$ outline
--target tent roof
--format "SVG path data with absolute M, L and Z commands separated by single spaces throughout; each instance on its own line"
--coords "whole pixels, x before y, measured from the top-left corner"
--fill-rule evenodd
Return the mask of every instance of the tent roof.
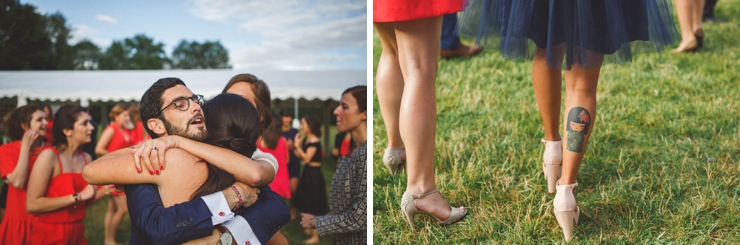
M 354 86 L 367 84 L 367 70 L 292 71 L 254 71 L 250 72 L 229 70 L 126 70 L 104 71 L 97 71 L 0 71 L 0 98 L 17 96 L 21 99 L 75 101 L 79 99 L 84 106 L 90 101 L 138 101 L 146 90 L 158 79 L 166 77 L 179 77 L 195 94 L 202 94 L 207 98 L 212 97 L 219 94 L 230 78 L 237 74 L 244 73 L 252 73 L 264 81 L 270 88 L 272 99 L 281 99 L 332 100 L 339 101 L 342 93 L 345 89 Z

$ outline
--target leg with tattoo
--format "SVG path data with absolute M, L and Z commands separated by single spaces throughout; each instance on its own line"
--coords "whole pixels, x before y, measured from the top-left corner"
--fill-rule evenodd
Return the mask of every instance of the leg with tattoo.
M 584 141 L 586 135 L 588 134 L 590 122 L 590 114 L 585 108 L 581 107 L 575 107 L 570 110 L 567 119 L 568 123 L 566 124 L 567 130 L 567 136 L 568 140 L 567 149 L 572 152 L 581 153 L 583 152 L 583 148 L 585 148 Z

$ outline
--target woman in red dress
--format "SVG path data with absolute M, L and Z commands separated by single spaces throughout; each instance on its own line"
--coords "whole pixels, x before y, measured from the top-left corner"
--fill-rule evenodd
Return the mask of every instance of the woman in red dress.
M 127 105 L 117 104 L 111 110 L 109 117 L 111 122 L 102 132 L 97 144 L 95 152 L 101 156 L 120 149 L 130 147 L 142 140 L 142 137 L 134 137 L 132 132 L 125 127 L 130 123 L 129 107 Z M 125 193 L 123 191 L 119 192 L 113 192 L 111 197 L 108 201 L 108 209 L 104 220 L 105 234 L 104 244 L 116 244 L 115 239 L 116 232 L 123 218 L 128 212 Z
M 263 131 L 260 139 L 257 145 L 258 149 L 266 153 L 272 154 L 277 160 L 278 164 L 278 170 L 273 181 L 269 184 L 270 188 L 283 198 L 290 199 L 291 195 L 288 171 L 287 165 L 288 159 L 288 152 L 287 145 L 282 135 L 282 120 L 278 116 L 273 114 L 272 117 L 272 122 L 267 129 Z
M 463 0 L 404 0 L 400 1 L 386 0 L 374 0 L 373 9 L 374 27 L 382 43 L 382 50 L 376 73 L 377 93 L 382 116 L 386 128 L 388 145 L 382 160 L 393 175 L 401 167 L 403 161 L 407 161 L 407 186 L 401 201 L 401 207 L 409 224 L 414 230 L 414 216 L 419 213 L 430 215 L 442 224 L 450 224 L 461 220 L 467 213 L 464 207 L 456 208 L 451 207 L 437 190 L 434 166 L 434 158 L 436 127 L 436 110 L 435 83 L 437 71 L 437 60 L 440 50 L 442 15 L 459 12 L 463 7 Z
M 37 105 L 27 105 L 18 108 L 9 115 L 3 123 L 6 133 L 13 141 L 0 147 L 0 173 L 9 186 L 8 191 L 7 214 L 0 225 L 0 244 L 24 244 L 28 243 L 33 225 L 34 217 L 26 211 L 26 185 L 30 171 L 42 147 L 45 143 L 46 129 L 48 125 L 43 108 Z
M 80 145 L 90 142 L 93 129 L 87 116 L 79 105 L 64 105 L 56 112 L 55 123 L 52 130 L 54 142 L 52 147 L 47 147 L 39 154 L 31 172 L 29 179 L 27 198 L 27 210 L 37 218 L 32 229 L 34 236 L 30 237 L 28 244 L 87 244 L 84 235 L 84 220 L 86 206 L 98 201 L 111 191 L 110 186 L 98 192 L 82 178 L 81 173 L 84 166 L 91 160 L 91 156 L 78 149 Z

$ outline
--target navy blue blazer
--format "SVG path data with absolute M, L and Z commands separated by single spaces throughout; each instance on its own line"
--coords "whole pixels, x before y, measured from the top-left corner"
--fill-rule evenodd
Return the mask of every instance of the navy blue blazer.
M 164 208 L 156 185 L 147 184 L 139 185 L 124 185 L 132 227 L 131 231 L 130 244 L 180 244 L 195 239 L 212 235 L 213 226 L 211 219 L 212 214 L 202 198 L 196 198 L 190 201 Z M 265 244 L 290 218 L 290 212 L 283 199 L 267 186 L 265 186 L 258 197 L 258 201 L 240 214 L 249 224 L 261 243 Z

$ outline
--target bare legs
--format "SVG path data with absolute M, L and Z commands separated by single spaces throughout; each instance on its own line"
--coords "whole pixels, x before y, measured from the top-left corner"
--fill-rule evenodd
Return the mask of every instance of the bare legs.
M 373 23 L 383 47 L 376 76 L 376 86 L 382 114 L 388 134 L 389 148 L 406 148 L 407 170 L 407 194 L 421 194 L 437 189 L 434 166 L 434 144 L 436 133 L 436 107 L 435 84 L 437 69 L 437 61 L 440 44 L 442 17 L 431 18 L 391 23 Z M 420 209 L 429 212 L 442 219 L 448 218 L 451 210 L 440 194 L 434 194 L 414 200 L 414 205 Z
M 544 139 L 550 141 L 557 141 L 561 139 L 559 131 L 561 100 L 562 74 L 560 69 L 552 69 L 547 66 L 546 55 L 546 50 L 538 47 L 532 66 L 532 77 L 535 95 L 544 127 L 545 133 Z M 561 44 L 558 48 L 559 57 L 562 57 L 563 48 Z
M 682 40 L 678 48 L 673 51 L 679 53 L 695 49 L 698 45 L 696 37 L 703 37 L 704 34 L 702 24 L 702 13 L 705 0 L 676 0 L 675 3 L 682 36 Z
M 115 239 L 117 230 L 124 216 L 128 212 L 126 200 L 126 195 L 116 196 L 110 195 L 108 202 L 108 210 L 107 210 L 104 222 L 105 229 L 104 240 L 104 244 L 108 245 L 111 244 L 117 244 Z
M 563 151 L 562 174 L 560 184 L 568 184 L 575 183 L 579 167 L 588 141 L 590 137 L 596 115 L 596 91 L 600 69 L 600 65 L 593 69 L 586 69 L 574 64 L 571 69 L 565 72 L 566 88 L 566 102 L 565 111 L 566 115 L 564 119 L 563 132 L 567 137 L 563 137 Z M 559 132 L 561 96 L 561 70 L 547 67 L 545 49 L 538 48 L 533 63 L 532 74 L 535 93 L 544 127 L 546 140 L 558 140 L 562 137 Z M 555 48 L 554 53 L 562 58 L 562 46 Z M 567 116 L 572 110 L 576 115 L 576 122 Z M 584 108 L 588 117 L 581 115 L 581 109 L 577 108 Z M 584 124 L 582 119 L 589 121 Z M 571 122 L 576 123 L 570 128 Z
M 579 168 L 582 161 L 587 144 L 592 132 L 596 115 L 596 91 L 600 70 L 600 65 L 592 69 L 585 69 L 579 66 L 574 65 L 571 69 L 565 72 L 566 88 L 566 98 L 565 113 L 567 113 L 564 122 L 564 133 L 566 136 L 563 141 L 564 146 L 563 157 L 563 166 L 560 184 L 570 184 L 575 183 Z M 579 123 L 584 124 L 583 129 L 579 131 L 578 125 L 572 125 Z M 575 111 L 576 119 L 571 116 Z M 577 137 L 579 134 L 582 138 Z M 580 108 L 585 109 L 585 112 Z
M 593 58 L 598 63 L 594 69 L 584 69 L 581 65 L 575 64 L 565 72 L 566 90 L 565 112 L 562 143 L 562 172 L 556 187 L 557 193 L 553 200 L 553 208 L 556 219 L 562 229 L 566 242 L 573 237 L 573 228 L 578 222 L 580 212 L 574 196 L 577 176 L 589 138 L 593 129 L 596 113 L 596 91 L 603 55 L 590 53 L 586 57 Z M 545 130 L 545 140 L 560 140 L 558 126 L 560 118 L 561 82 L 561 70 L 547 67 L 546 50 L 538 48 L 533 63 L 532 73 L 535 94 Z M 563 44 L 553 47 L 553 54 L 563 60 Z M 548 182 L 549 191 L 552 192 L 552 182 Z M 547 177 L 547 166 L 545 170 Z

